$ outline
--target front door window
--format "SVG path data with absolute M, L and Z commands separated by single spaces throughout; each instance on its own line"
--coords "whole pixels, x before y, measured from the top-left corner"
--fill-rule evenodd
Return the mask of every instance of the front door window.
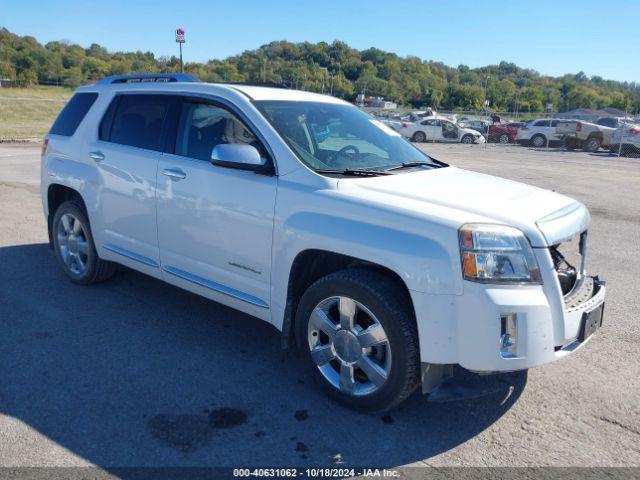
M 442 122 L 442 132 L 443 138 L 453 140 L 457 140 L 458 138 L 458 129 L 453 123 L 447 122 Z

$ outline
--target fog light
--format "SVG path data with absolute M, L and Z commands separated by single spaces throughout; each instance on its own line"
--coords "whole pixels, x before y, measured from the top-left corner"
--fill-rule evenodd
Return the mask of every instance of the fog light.
M 513 358 L 517 357 L 517 314 L 504 314 L 500 316 L 501 322 L 500 351 L 500 353 L 503 358 Z

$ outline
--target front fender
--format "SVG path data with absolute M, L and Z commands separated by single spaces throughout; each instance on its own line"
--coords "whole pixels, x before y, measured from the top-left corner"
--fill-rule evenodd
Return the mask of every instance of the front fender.
M 274 266 L 272 276 L 272 303 L 274 324 L 281 328 L 286 305 L 289 276 L 293 262 L 300 252 L 313 249 L 333 252 L 376 264 L 392 270 L 403 280 L 408 289 L 431 294 L 462 294 L 462 287 L 459 260 L 441 243 L 431 238 L 369 222 L 363 220 L 349 219 L 327 213 L 309 212 L 300 212 L 292 215 L 277 228 L 274 238 Z M 451 231 L 446 243 L 457 247 L 457 232 Z

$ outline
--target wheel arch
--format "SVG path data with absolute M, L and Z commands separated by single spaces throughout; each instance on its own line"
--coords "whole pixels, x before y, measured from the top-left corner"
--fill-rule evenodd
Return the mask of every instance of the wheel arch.
M 416 141 L 416 137 L 417 135 L 421 135 L 424 137 L 424 141 L 426 141 L 428 137 L 427 136 L 426 132 L 420 129 L 417 130 L 412 133 L 411 138 L 412 141 Z
M 603 133 L 600 131 L 596 131 L 591 133 L 590 132 L 588 139 L 595 138 L 596 138 L 601 141 L 603 140 Z
M 86 213 L 87 211 L 85 202 L 80 192 L 68 186 L 56 183 L 51 183 L 47 189 L 47 226 L 50 248 L 53 244 L 52 233 L 52 227 L 53 219 L 58 208 L 64 202 L 71 200 L 77 200 L 81 205 Z
M 350 268 L 361 268 L 379 272 L 386 276 L 396 283 L 406 297 L 410 309 L 415 319 L 415 310 L 408 287 L 402 277 L 391 269 L 377 263 L 344 254 L 318 249 L 306 249 L 298 253 L 291 264 L 288 281 L 286 303 L 282 327 L 283 346 L 291 345 L 294 335 L 294 325 L 297 308 L 300 299 L 304 293 L 314 282 L 323 277 L 334 272 Z

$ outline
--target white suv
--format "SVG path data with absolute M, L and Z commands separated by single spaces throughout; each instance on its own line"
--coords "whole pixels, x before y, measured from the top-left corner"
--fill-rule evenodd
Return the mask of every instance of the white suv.
M 548 119 L 539 119 L 531 121 L 518 129 L 515 139 L 515 142 L 523 145 L 530 145 L 539 148 L 548 146 L 553 143 L 557 143 L 562 140 L 561 135 L 557 133 L 556 128 L 558 124 L 558 119 Z
M 43 145 L 41 188 L 51 243 L 60 264 L 73 283 L 90 284 L 110 277 L 119 263 L 270 322 L 300 348 L 311 372 L 333 397 L 348 406 L 367 411 L 389 410 L 422 383 L 425 393 L 436 390 L 455 364 L 476 372 L 499 372 L 525 369 L 559 359 L 585 344 L 602 322 L 605 285 L 585 272 L 586 233 L 590 218 L 586 207 L 568 197 L 511 181 L 454 168 L 428 156 L 374 118 L 342 100 L 307 92 L 259 87 L 199 83 L 186 75 L 111 76 L 94 85 L 79 88 L 52 127 Z M 561 251 L 579 237 L 581 258 L 573 267 Z

